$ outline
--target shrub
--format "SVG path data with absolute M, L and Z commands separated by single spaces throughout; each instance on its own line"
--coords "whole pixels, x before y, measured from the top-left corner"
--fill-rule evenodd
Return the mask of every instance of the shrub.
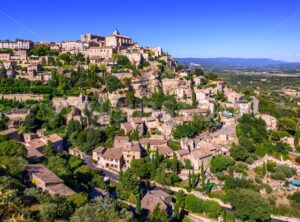
M 234 165 L 235 163 L 234 159 L 230 157 L 218 155 L 213 158 L 210 163 L 210 168 L 213 173 L 220 172 L 224 171 L 225 170 L 229 167 Z
M 200 199 L 193 195 L 187 195 L 185 201 L 185 208 L 190 211 L 196 213 L 206 213 L 209 217 L 213 218 L 217 218 L 221 214 L 222 210 L 220 206 L 215 202 L 214 201 L 204 200 Z

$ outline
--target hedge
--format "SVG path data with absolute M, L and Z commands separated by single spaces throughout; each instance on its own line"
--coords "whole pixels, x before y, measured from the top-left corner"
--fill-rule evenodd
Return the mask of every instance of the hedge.
M 185 203 L 185 209 L 186 209 L 194 213 L 198 213 L 202 214 L 203 213 L 207 214 L 210 218 L 217 218 L 221 215 L 222 211 L 222 209 L 219 205 L 219 204 L 213 201 L 208 200 L 204 200 L 200 199 L 193 195 L 190 194 L 186 196 Z

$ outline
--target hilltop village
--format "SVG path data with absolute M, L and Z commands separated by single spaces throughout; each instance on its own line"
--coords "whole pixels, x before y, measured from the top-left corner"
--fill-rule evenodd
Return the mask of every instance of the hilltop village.
M 89 33 L 80 36 L 80 40 L 56 42 L 33 42 L 29 40 L 0 41 L 0 199 L 0 217 L 8 221 L 133 221 L 245 221 L 288 221 L 299 221 L 293 217 L 299 217 L 300 192 L 296 190 L 300 185 L 299 120 L 290 118 L 277 118 L 262 111 L 256 94 L 236 91 L 230 88 L 213 73 L 199 68 L 192 69 L 180 64 L 160 47 L 144 47 L 115 30 L 110 36 L 101 36 Z

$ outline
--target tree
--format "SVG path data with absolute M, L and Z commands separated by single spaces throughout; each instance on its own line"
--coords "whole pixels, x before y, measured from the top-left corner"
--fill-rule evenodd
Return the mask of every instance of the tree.
M 140 186 L 140 182 L 134 172 L 134 171 L 129 168 L 129 169 L 120 175 L 120 183 L 117 184 L 117 193 L 119 198 L 126 200 L 128 200 L 129 197 L 131 193 L 135 195 L 137 195 L 139 192 Z
M 206 177 L 206 170 L 204 169 L 204 165 L 202 160 L 201 167 L 200 175 L 201 177 L 201 186 L 202 192 L 205 191 L 206 185 L 205 187 Z
M 118 78 L 112 75 L 107 75 L 105 79 L 105 81 L 108 92 L 112 93 L 113 92 L 117 89 L 123 88 L 123 84 L 120 82 Z
M 186 209 L 191 212 L 203 214 L 201 213 L 207 213 L 208 216 L 212 218 L 217 218 L 221 215 L 222 209 L 216 202 L 208 200 L 204 200 L 200 199 L 193 195 L 189 194 L 188 194 L 185 199 L 185 209 Z
M 68 163 L 69 167 L 73 170 L 79 167 L 83 164 L 83 160 L 82 160 L 78 157 L 71 155 L 69 159 L 68 158 Z
M 141 205 L 141 194 L 139 193 L 136 197 L 136 211 L 135 211 L 138 216 L 140 217 L 142 212 Z
M 174 217 L 177 221 L 179 219 L 180 215 L 180 209 L 178 204 L 176 203 L 174 207 Z
M 77 207 L 77 208 L 82 206 L 86 204 L 88 201 L 88 195 L 84 193 L 79 193 L 75 194 L 71 196 L 69 196 L 67 197 L 68 201 L 69 201 Z
M 233 159 L 230 157 L 218 155 L 218 156 L 213 157 L 210 162 L 210 168 L 211 172 L 215 173 L 217 172 L 221 172 L 225 170 L 229 167 L 234 165 L 235 163 L 234 159 Z
M 0 79 L 8 78 L 7 77 L 6 69 L 2 68 L 0 68 Z
M 185 168 L 187 169 L 191 169 L 192 168 L 191 161 L 188 159 L 186 159 L 185 162 Z
M 15 177 L 21 177 L 23 172 L 24 172 L 24 167 L 26 163 L 26 161 L 23 157 L 19 156 L 0 156 L 0 173 L 2 171 L 4 175 L 7 175 Z M 1 169 L 2 167 L 2 170 Z
M 177 174 L 179 170 L 180 163 L 178 159 L 176 154 L 174 152 L 173 154 L 173 158 L 171 163 L 171 167 L 174 174 L 175 172 Z
M 89 183 L 87 182 L 91 181 L 92 177 L 91 171 L 87 165 L 81 165 L 81 166 L 77 168 L 74 172 L 74 175 L 76 179 L 80 182 L 85 183 Z
M 228 196 L 228 199 L 232 205 L 234 209 L 234 214 L 235 216 L 243 221 L 267 221 L 270 219 L 270 215 L 272 211 L 272 208 L 268 202 L 264 199 L 256 192 L 251 190 L 241 189 L 237 189 L 231 191 Z
M 131 161 L 131 165 L 130 169 L 133 171 L 136 176 L 142 179 L 150 179 L 151 175 L 151 163 L 149 158 L 143 158 L 139 159 L 134 159 Z
M 72 144 L 76 146 L 82 151 L 88 153 L 90 153 L 96 146 L 105 141 L 106 137 L 105 133 L 102 130 L 90 128 L 91 129 L 87 129 L 76 134 L 72 134 L 71 139 Z
M 154 209 L 152 213 L 149 215 L 151 220 L 151 221 L 156 222 L 169 222 L 170 220 L 166 212 L 167 211 L 165 211 L 161 209 L 159 203 Z
M 107 189 L 107 186 L 105 182 L 102 177 L 103 176 L 101 176 L 98 174 L 97 174 L 93 176 L 92 183 L 95 184 L 93 185 L 102 189 Z
M 195 131 L 194 127 L 190 124 L 186 123 L 182 123 L 184 124 L 181 124 L 175 127 L 175 129 L 173 129 L 172 134 L 175 139 L 179 139 L 184 137 L 188 137 L 190 138 L 194 136 L 195 135 Z
M 240 161 L 245 161 L 249 156 L 249 154 L 247 150 L 246 149 L 246 148 L 239 146 L 233 146 L 230 150 L 230 154 L 235 160 Z
M 81 128 L 81 123 L 79 121 L 72 119 L 71 119 L 68 124 L 67 127 L 67 131 L 69 136 L 73 135 L 71 134 L 73 133 L 77 133 L 81 131 L 82 127 Z
M 185 204 L 185 201 L 186 195 L 184 191 L 181 190 L 177 192 L 175 197 L 176 199 L 176 204 L 180 205 L 179 206 L 179 207 L 184 208 Z
M 293 135 L 295 134 L 297 127 L 297 122 L 293 119 L 285 117 L 282 117 L 278 119 L 278 129 L 281 130 L 286 131 Z
M 118 211 L 116 206 L 111 199 L 107 198 L 102 198 L 98 197 L 81 207 L 77 209 L 70 219 L 71 222 L 113 222 L 117 221 L 120 222 L 124 222 L 131 221 L 133 217 L 131 213 L 129 211 L 125 210 Z
M 58 156 L 50 156 L 47 161 L 47 165 L 46 163 L 47 168 L 53 172 L 58 176 L 63 178 L 64 179 L 65 179 L 71 176 L 71 172 L 69 168 L 66 160 Z
M 198 68 L 197 67 L 194 71 L 194 75 L 197 76 L 204 76 L 204 73 L 202 69 Z
M 27 151 L 24 145 L 14 140 L 10 140 L 12 141 L 5 141 L 1 143 L 0 144 L 0 156 L 9 156 L 16 157 L 14 156 L 26 157 Z
M 130 108 L 134 108 L 135 103 L 135 99 L 134 92 L 133 90 L 129 90 L 126 95 L 125 100 L 125 105 L 129 107 Z
M 294 145 L 296 149 L 299 145 L 299 138 L 300 132 L 299 131 L 295 133 L 294 140 Z
M 166 178 L 165 167 L 161 166 L 163 167 L 158 167 L 156 171 L 155 177 L 155 181 L 160 184 L 162 185 L 166 185 L 167 183 Z

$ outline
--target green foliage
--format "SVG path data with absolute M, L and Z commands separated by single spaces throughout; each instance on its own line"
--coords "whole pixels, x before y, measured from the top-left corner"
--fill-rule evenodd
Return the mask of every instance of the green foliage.
M 83 160 L 82 160 L 78 157 L 72 155 L 68 160 L 68 166 L 73 170 L 79 167 L 83 164 Z
M 124 222 L 131 221 L 133 217 L 131 213 L 125 210 L 118 211 L 116 204 L 113 203 L 111 199 L 105 199 L 98 197 L 92 201 L 86 204 L 75 211 L 70 220 L 72 222 L 116 222 L 114 221 Z
M 108 92 L 112 93 L 113 92 L 118 89 L 123 88 L 123 84 L 120 82 L 118 78 L 112 75 L 107 75 L 105 79 L 105 82 Z
M 296 191 L 296 192 L 292 194 L 289 198 L 299 204 L 300 204 L 300 191 Z
M 82 151 L 88 153 L 89 153 L 98 145 L 106 140 L 106 136 L 104 132 L 102 130 L 96 129 L 90 128 L 92 129 L 86 129 L 78 133 L 74 134 L 72 134 L 71 139 L 72 144 L 76 146 Z
M 74 174 L 74 176 L 77 180 L 78 181 L 82 183 L 86 183 L 85 184 L 89 182 L 90 180 L 91 182 L 92 177 L 92 173 L 88 166 L 86 165 L 82 165 L 76 169 L 73 174 Z
M 228 196 L 228 199 L 232 205 L 234 209 L 234 215 L 239 219 L 243 221 L 269 221 L 272 208 L 268 202 L 264 199 L 257 193 L 253 191 L 249 190 L 241 189 L 238 189 L 231 191 Z
M 185 137 L 193 137 L 206 130 L 213 131 L 219 128 L 220 126 L 220 124 L 215 120 L 211 117 L 204 117 L 199 115 L 195 115 L 193 118 L 193 121 L 189 123 L 184 123 L 177 126 L 173 129 L 172 134 L 175 139 L 179 139 Z
M 128 199 L 131 193 L 132 194 L 137 195 L 139 192 L 140 186 L 140 182 L 133 170 L 129 169 L 123 173 L 121 173 L 120 178 L 120 183 L 117 184 L 117 191 L 118 197 L 124 200 L 128 200 Z
M 185 204 L 185 201 L 186 195 L 184 191 L 181 190 L 177 192 L 175 197 L 176 199 L 176 204 L 177 204 L 182 208 L 184 208 Z
M 172 72 L 164 71 L 166 72 L 162 73 L 161 78 L 164 79 L 162 78 L 174 79 L 176 77 L 176 73 Z
M 196 213 L 201 213 L 199 214 L 205 213 L 211 218 L 218 218 L 218 216 L 220 216 L 222 212 L 222 209 L 216 202 L 208 200 L 204 200 L 200 199 L 193 195 L 189 194 L 188 194 L 185 199 L 185 208 L 190 211 Z
M 71 196 L 69 196 L 67 197 L 68 201 L 70 201 L 75 207 L 76 205 L 76 208 L 80 207 L 84 205 L 88 202 L 88 195 L 84 193 L 78 193 L 76 194 L 75 194 Z
M 50 51 L 50 46 L 44 45 L 42 44 L 38 44 L 36 45 L 29 50 L 28 54 L 31 56 L 33 55 L 34 56 L 58 56 L 58 52 L 51 50 Z
M 299 165 L 300 163 L 300 157 L 296 157 L 295 160 Z
M 217 172 L 221 172 L 227 169 L 229 168 L 227 167 L 233 166 L 235 163 L 235 161 L 230 157 L 218 155 L 212 158 L 210 164 L 210 168 L 211 172 L 215 173 Z
M 92 182 L 95 187 L 98 187 L 102 189 L 106 189 L 107 187 L 107 186 L 105 182 L 102 177 L 98 174 L 97 174 L 93 176 Z
M 61 157 L 57 156 L 50 156 L 47 161 L 47 165 L 46 163 L 47 168 L 53 172 L 58 176 L 64 179 L 65 179 L 71 176 L 71 172 L 68 165 L 66 160 Z
M 230 154 L 235 160 L 240 161 L 246 161 L 246 160 L 249 156 L 249 154 L 246 148 L 239 146 L 233 146 L 230 150 Z
M 132 160 L 130 169 L 133 171 L 136 176 L 142 179 L 150 179 L 151 175 L 151 163 L 149 158 L 142 158 L 140 159 L 134 159 Z
M 2 172 L 2 174 L 16 177 L 21 177 L 22 174 L 24 170 L 24 167 L 26 163 L 25 156 L 26 158 L 27 151 L 23 144 L 17 142 L 13 140 L 11 141 L 5 141 L 0 143 L 0 176 Z
M 192 168 L 191 161 L 188 159 L 186 159 L 185 162 L 185 168 L 187 169 L 191 169 Z
M 162 210 L 159 205 L 159 203 L 154 209 L 152 213 L 149 216 L 150 220 L 154 222 L 169 222 L 170 220 L 166 212 L 167 211 Z
M 16 156 L 25 157 L 27 153 L 27 151 L 24 145 L 16 141 L 12 140 L 10 141 L 5 141 L 1 143 L 0 144 L 0 156 L 9 156 L 13 157 Z
M 194 69 L 193 75 L 194 74 L 196 76 L 204 76 L 204 73 L 202 69 L 198 68 Z
M 293 135 L 294 135 L 297 129 L 297 122 L 293 119 L 285 117 L 282 117 L 278 119 L 278 129 L 281 130 L 286 131 Z
M 254 115 L 249 114 L 245 114 L 239 119 L 239 123 L 236 130 L 237 130 L 237 135 L 239 139 L 244 137 L 245 138 L 249 138 L 254 144 L 263 142 L 263 140 L 268 138 L 267 129 L 266 131 L 265 123 L 262 119 L 258 119 L 253 116 Z
M 272 170 L 274 172 L 271 174 L 271 178 L 277 180 L 285 180 L 286 178 L 290 178 L 295 175 L 296 175 L 296 169 L 290 167 L 286 165 L 279 165 L 275 166 Z

